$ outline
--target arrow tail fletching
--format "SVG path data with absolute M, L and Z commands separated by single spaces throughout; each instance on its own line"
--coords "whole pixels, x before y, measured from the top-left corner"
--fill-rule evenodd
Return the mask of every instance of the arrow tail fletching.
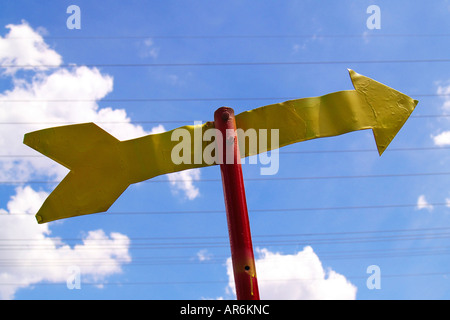
M 70 169 L 76 166 L 97 148 L 103 145 L 109 145 L 119 143 L 117 139 L 93 123 L 78 124 L 54 127 L 32 132 L 25 134 L 23 143 L 55 161 Z
M 106 211 L 127 188 L 130 184 L 128 174 L 128 165 L 120 148 L 120 141 L 93 123 L 80 124 L 58 127 L 27 133 L 24 138 L 24 143 L 70 169 L 69 173 L 48 197 L 36 215 L 37 223 L 44 223 L 59 219 Z
M 94 213 L 105 212 L 127 188 L 129 184 L 115 174 L 103 175 L 104 172 L 88 172 L 70 171 L 47 198 L 37 213 L 35 218 L 39 224 L 61 219 Z

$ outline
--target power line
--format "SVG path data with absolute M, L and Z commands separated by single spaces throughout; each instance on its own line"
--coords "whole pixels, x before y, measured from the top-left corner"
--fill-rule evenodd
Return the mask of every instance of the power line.
M 177 40 L 181 39 L 204 40 L 246 39 L 316 39 L 327 38 L 331 39 L 335 38 L 339 39 L 352 38 L 412 38 L 423 38 L 450 37 L 450 34 L 443 33 L 439 34 L 388 34 L 366 33 L 362 34 L 272 34 L 252 34 L 204 35 L 163 35 L 159 34 L 151 35 L 139 35 L 107 36 L 103 35 L 83 36 L 46 36 L 42 38 L 45 40 L 139 40 L 156 39 Z M 26 40 L 35 39 L 35 37 L 9 37 L 3 40 Z
M 167 285 L 203 285 L 226 284 L 230 281 L 228 280 L 219 280 L 175 281 L 147 281 L 125 282 L 82 282 L 81 285 L 91 286 L 144 286 Z M 445 271 L 441 272 L 408 273 L 398 274 L 383 274 L 383 278 L 394 278 L 417 277 L 445 276 L 450 274 L 450 271 Z M 55 286 L 67 285 L 66 282 L 41 282 L 37 283 L 15 282 L 1 282 L 0 286 Z M 325 278 L 299 278 L 271 279 L 258 278 L 258 282 L 262 283 L 265 282 L 283 282 L 287 281 L 292 282 L 299 281 L 297 282 L 310 281 L 323 281 Z M 353 275 L 344 277 L 347 279 L 367 279 L 368 275 Z M 327 281 L 330 281 L 334 278 L 328 278 Z M 341 279 L 337 279 L 335 280 L 342 281 Z
M 143 257 L 133 261 L 125 260 L 100 259 L 84 260 L 64 260 L 54 259 L 49 261 L 44 259 L 22 260 L 4 259 L 0 260 L 0 267 L 23 267 L 28 268 L 73 266 L 84 267 L 89 266 L 98 268 L 116 266 L 120 264 L 127 264 L 127 267 L 146 266 L 177 265 L 199 265 L 224 264 L 228 256 L 223 256 L 211 258 L 202 261 L 192 256 L 188 258 L 176 259 L 165 259 L 150 257 Z M 329 255 L 320 255 L 321 261 L 351 260 L 360 259 L 375 259 L 412 258 L 428 256 L 450 255 L 450 250 L 447 248 L 443 250 L 437 250 L 417 251 L 418 249 L 409 250 L 405 252 L 401 250 L 391 252 L 387 252 L 372 254 L 355 254 L 341 255 L 337 254 Z M 265 261 L 276 260 L 273 258 L 266 258 Z
M 332 176 L 286 177 L 261 177 L 257 178 L 247 177 L 244 179 L 247 181 L 253 181 L 257 182 L 262 181 L 288 181 L 311 180 L 322 180 L 345 179 L 359 179 L 382 178 L 394 178 L 413 177 L 436 176 L 443 176 L 450 175 L 450 172 L 429 172 L 425 173 L 382 174 L 364 175 L 351 175 Z M 37 180 L 9 181 L 2 180 L 0 184 L 7 184 L 11 185 L 20 184 L 57 184 L 62 181 L 41 180 Z M 140 182 L 143 183 L 167 183 L 191 181 L 192 180 L 180 179 L 170 180 L 154 179 L 151 179 Z M 193 179 L 192 182 L 221 182 L 221 179 Z
M 267 234 L 256 234 L 251 237 L 256 238 L 290 237 L 303 237 L 326 236 L 333 236 L 370 234 L 389 233 L 421 232 L 429 232 L 450 230 L 450 226 L 446 227 L 417 228 L 397 229 L 371 230 L 349 231 L 321 232 L 309 233 L 299 233 L 291 234 L 287 233 Z M 223 236 L 217 235 L 212 236 L 196 236 L 156 237 L 127 237 L 126 241 L 144 241 L 153 240 L 157 241 L 164 240 L 194 240 L 209 239 L 207 240 L 216 239 L 228 239 L 228 236 L 224 235 Z M 26 241 L 35 242 L 52 240 L 52 238 L 35 239 L 31 238 L 0 238 L 0 241 Z M 81 238 L 65 238 L 57 237 L 56 239 L 63 241 L 78 241 L 80 242 L 87 239 Z M 90 241 L 111 241 L 111 239 L 95 239 L 97 240 L 90 239 Z
M 315 154 L 320 153 L 318 154 L 325 153 L 349 153 L 372 152 L 376 152 L 376 149 L 349 149 L 347 150 L 303 150 L 281 151 L 278 153 L 282 154 Z M 450 149 L 450 147 L 416 147 L 418 148 L 410 147 L 406 147 L 404 148 L 391 148 L 386 150 L 386 152 L 394 152 L 417 151 L 428 151 L 443 150 Z
M 283 151 L 279 151 L 279 154 L 287 154 L 285 155 L 294 154 L 317 154 L 340 153 L 356 153 L 373 152 L 377 151 L 374 149 L 351 149 L 347 150 L 303 150 Z M 421 148 L 392 148 L 385 151 L 388 152 L 395 152 L 416 151 L 427 151 L 446 150 L 450 149 L 450 147 L 425 147 Z M 0 158 L 48 158 L 43 155 L 36 155 L 0 155 Z
M 369 236 L 324 238 L 305 239 L 259 240 L 254 241 L 255 246 L 273 247 L 276 246 L 308 246 L 354 244 L 385 242 L 414 241 L 428 240 L 445 239 L 450 238 L 450 232 L 436 232 L 434 233 L 422 233 L 398 235 Z M 121 245 L 116 243 L 114 244 L 89 243 L 84 245 L 83 250 L 125 249 L 136 250 L 149 250 L 188 249 L 223 248 L 230 246 L 228 240 L 214 241 L 201 241 L 189 242 L 184 240 L 182 241 L 160 242 L 126 243 Z M 55 250 L 56 244 L 44 244 L 34 243 L 30 244 L 0 244 L 0 251 L 37 250 Z
M 279 154 L 287 154 L 285 155 L 294 154 L 317 154 L 340 153 L 357 153 L 372 152 L 376 152 L 376 149 L 349 149 L 347 150 L 302 150 L 282 151 L 284 150 L 279 151 Z M 417 151 L 429 151 L 446 150 L 450 149 L 450 147 L 419 147 L 391 148 L 386 150 L 386 152 L 396 152 Z M 22 155 L 20 154 L 16 155 L 12 154 L 10 155 L 4 154 L 0 154 L 0 158 L 47 158 L 46 156 L 39 154 L 34 154 Z
M 255 245 L 275 246 L 282 245 L 309 245 L 355 243 L 375 242 L 386 241 L 424 240 L 449 238 L 450 232 L 436 232 L 449 230 L 450 226 L 430 228 L 396 229 L 313 233 L 291 234 L 277 234 L 255 235 L 255 239 L 262 238 L 271 238 L 270 243 L 265 243 L 261 240 L 256 240 Z M 33 259 L 8 258 L 0 259 L 0 267 L 52 267 L 76 265 L 81 266 L 87 266 L 106 267 L 123 263 L 130 266 L 173 265 L 196 264 L 222 264 L 230 255 L 220 255 L 213 254 L 205 260 L 201 261 L 196 256 L 153 256 L 135 257 L 131 260 L 125 259 L 92 258 L 83 260 L 71 259 L 47 259 L 43 258 Z M 341 260 L 393 258 L 404 258 L 441 255 L 450 255 L 450 246 L 421 246 L 419 247 L 387 248 L 380 249 L 316 251 L 321 260 Z M 197 248 L 224 247 L 228 246 L 228 241 L 212 242 L 186 242 L 186 240 L 197 240 L 226 239 L 226 236 L 191 236 L 189 237 L 165 237 L 157 238 L 151 237 L 139 238 L 130 238 L 129 241 L 168 240 L 178 240 L 182 242 L 156 243 L 152 244 L 146 243 L 138 243 L 138 246 L 131 246 L 130 249 L 143 249 L 140 245 L 151 246 L 145 249 Z M 52 245 L 48 247 L 25 244 L 17 245 L 8 245 L 2 244 L 0 250 L 52 250 L 56 248 Z M 90 245 L 82 249 L 120 249 L 120 245 L 102 245 L 98 244 L 108 239 L 90 240 Z M 34 243 L 51 239 L 0 239 L 0 241 L 30 241 Z M 306 242 L 305 239 L 285 239 L 274 242 L 273 237 L 314 237 Z M 318 236 L 338 236 L 358 235 L 358 237 L 346 237 L 313 239 Z M 62 239 L 56 238 L 60 241 L 76 240 L 81 241 L 84 239 L 74 238 L 68 238 Z M 389 234 L 388 235 L 368 236 L 362 237 L 359 235 L 378 234 Z M 179 245 L 172 248 L 166 245 Z M 123 248 L 129 249 L 127 244 Z M 200 246 L 191 246 L 198 243 Z
M 320 65 L 343 64 L 376 64 L 427 63 L 446 63 L 450 62 L 450 59 L 441 58 L 443 59 L 412 59 L 372 60 L 344 60 L 340 61 L 336 60 L 324 61 L 287 61 L 247 62 L 225 62 L 175 63 L 104 63 L 82 64 L 83 66 L 91 68 L 96 67 L 213 67 L 250 66 L 281 66 L 304 65 Z M 77 65 L 71 64 L 61 64 L 57 65 L 45 64 L 36 65 L 28 64 L 2 64 L 0 68 L 59 68 L 63 67 L 65 68 L 74 67 Z
M 383 205 L 370 205 L 348 206 L 317 207 L 289 208 L 283 208 L 249 209 L 249 213 L 269 213 L 292 212 L 319 211 L 333 211 L 356 210 L 385 209 L 416 208 L 418 204 L 389 204 Z M 208 214 L 225 213 L 225 210 L 174 210 L 172 211 L 139 211 L 135 212 L 131 211 L 111 212 L 97 213 L 97 216 L 122 215 L 165 215 L 180 214 L 184 215 L 189 214 Z M 30 215 L 30 213 L 20 212 L 9 212 L 11 213 L 0 214 L 0 217 L 11 217 L 23 215 Z M 448 207 L 449 203 L 429 203 L 429 205 L 436 207 Z
M 209 97 L 196 97 L 190 98 L 186 97 L 178 98 L 117 98 L 95 99 L 82 99 L 78 98 L 68 99 L 0 99 L 0 102 L 24 103 L 27 102 L 83 102 L 153 102 L 174 102 L 181 101 L 179 102 L 200 101 L 248 101 L 271 100 L 291 100 L 298 99 L 298 97 L 292 96 L 284 96 L 282 97 Z M 415 97 L 435 97 L 439 96 L 444 97 L 450 96 L 450 94 L 427 93 L 423 94 L 419 93 L 417 94 L 409 94 L 410 96 Z
M 143 256 L 133 257 L 132 261 L 127 259 L 90 258 L 81 260 L 69 258 L 53 259 L 40 258 L 36 259 L 6 258 L 0 260 L 0 267 L 52 267 L 73 265 L 82 266 L 96 266 L 100 268 L 123 263 L 129 264 L 129 266 L 170 265 L 197 264 L 222 264 L 230 255 L 223 255 L 211 254 L 205 261 L 193 256 Z M 449 232 L 439 233 L 435 231 L 449 231 L 450 227 L 437 227 L 433 228 L 398 229 L 382 230 L 352 231 L 317 233 L 256 235 L 255 238 L 292 237 L 306 237 L 346 235 L 377 234 L 389 233 L 394 235 L 382 236 L 341 238 L 311 239 L 306 245 L 315 245 L 324 243 L 313 243 L 317 240 L 324 241 L 334 241 L 349 240 L 353 243 L 380 241 L 423 240 L 440 238 L 449 236 Z M 421 246 L 417 247 L 371 249 L 360 250 L 356 249 L 349 250 L 315 251 L 321 260 L 344 260 L 384 258 L 398 258 L 443 255 L 450 254 L 449 246 Z M 207 240 L 216 239 L 227 239 L 223 236 L 191 236 L 189 237 L 160 237 L 130 238 L 129 241 L 168 240 L 183 240 L 181 241 L 203 239 Z M 98 242 L 110 241 L 106 239 L 90 240 L 91 249 L 111 249 L 113 246 L 98 246 Z M 0 241 L 29 241 L 34 243 L 51 239 L 0 239 Z M 76 240 L 81 241 L 84 239 L 74 238 L 56 238 L 60 241 Z M 27 249 L 41 250 L 46 248 L 41 246 L 37 248 L 27 245 Z M 288 240 L 295 243 L 304 239 Z M 433 231 L 433 233 L 416 233 L 418 232 Z M 18 245 L 12 249 L 21 249 Z M 96 242 L 97 247 L 91 245 Z M 211 243 L 201 242 L 206 245 Z M 2 245 L 3 250 L 7 245 Z M 286 239 L 278 242 L 286 242 Z M 161 245 L 157 241 L 155 245 Z M 115 249 L 120 248 L 116 244 Z M 262 242 L 257 240 L 256 244 Z M 411 234 L 402 234 L 406 232 Z
M 196 121 L 190 120 L 139 120 L 137 121 L 93 121 L 97 124 L 161 124 L 186 123 L 191 124 Z M 15 122 L 10 121 L 6 122 L 0 122 L 0 125 L 63 125 L 76 124 L 81 123 L 76 121 L 38 121 L 34 122 L 26 121 L 19 121 Z M 411 115 L 410 118 L 424 119 L 425 118 L 441 118 L 450 117 L 450 115 L 446 114 L 431 114 L 429 115 Z M 204 120 L 200 120 L 198 121 L 206 122 L 208 122 Z M 83 120 L 84 123 L 89 121 Z

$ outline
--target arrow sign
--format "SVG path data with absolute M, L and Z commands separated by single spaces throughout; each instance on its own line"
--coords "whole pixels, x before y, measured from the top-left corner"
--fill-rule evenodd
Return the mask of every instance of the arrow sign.
M 201 156 L 210 143 L 201 138 L 208 129 L 214 128 L 214 122 L 207 122 L 200 125 L 186 126 L 163 133 L 150 135 L 130 140 L 120 141 L 93 123 L 87 123 L 51 128 L 25 134 L 24 143 L 71 170 L 46 200 L 36 215 L 38 224 L 64 218 L 106 211 L 125 190 L 131 184 L 146 180 L 159 175 L 217 164 L 206 161 Z M 406 121 L 416 106 L 418 101 L 376 81 L 348 70 L 355 90 L 341 91 L 318 97 L 298 99 L 270 105 L 241 113 L 236 116 L 236 127 L 243 130 L 254 129 L 258 133 L 262 129 L 267 129 L 269 141 L 271 129 L 279 129 L 279 142 L 275 148 L 315 138 L 334 136 L 358 130 L 372 129 L 374 134 L 379 154 L 382 154 Z M 179 140 L 173 141 L 173 134 L 181 128 L 190 138 L 191 154 L 187 155 L 189 161 L 175 164 L 171 157 L 173 151 L 179 144 Z M 241 157 L 246 157 L 271 150 L 275 146 L 267 144 L 267 147 L 242 149 Z M 203 140 L 197 144 L 196 136 Z

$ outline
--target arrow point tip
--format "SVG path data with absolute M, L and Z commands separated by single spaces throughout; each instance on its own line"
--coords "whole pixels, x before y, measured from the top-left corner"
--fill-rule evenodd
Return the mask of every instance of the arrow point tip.
M 359 74 L 353 70 L 349 68 L 347 68 L 348 71 L 351 78 L 352 79 Z

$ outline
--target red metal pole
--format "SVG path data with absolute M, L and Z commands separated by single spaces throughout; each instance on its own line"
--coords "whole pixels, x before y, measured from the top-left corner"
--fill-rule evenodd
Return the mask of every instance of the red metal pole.
M 215 124 L 215 128 L 219 130 L 221 134 L 216 134 L 217 149 L 221 172 L 223 186 L 228 227 L 233 268 L 237 299 L 240 300 L 260 300 L 259 294 L 250 229 L 243 177 L 238 143 L 237 139 L 235 118 L 233 109 L 227 107 L 223 107 L 216 110 L 214 116 Z

